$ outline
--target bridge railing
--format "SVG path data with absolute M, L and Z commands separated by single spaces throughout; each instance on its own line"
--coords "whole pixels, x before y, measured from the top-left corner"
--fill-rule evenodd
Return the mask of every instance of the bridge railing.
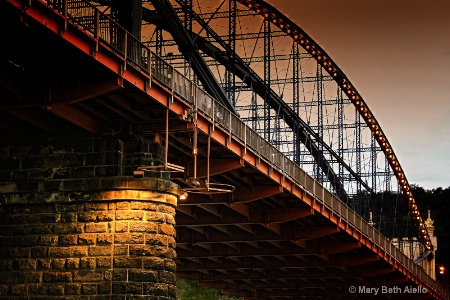
M 142 73 L 149 77 L 151 76 L 187 102 L 200 113 L 211 120 L 214 125 L 223 128 L 230 136 L 242 143 L 284 176 L 289 178 L 310 193 L 316 201 L 329 208 L 339 219 L 352 225 L 354 229 L 373 242 L 389 256 L 389 260 L 395 261 L 418 276 L 425 283 L 440 294 L 448 298 L 448 292 L 427 274 L 421 267 L 417 265 L 365 220 L 303 170 L 276 148 L 252 129 L 225 107 L 190 80 L 136 39 L 123 28 L 106 15 L 84 0 L 39 0 L 64 17 L 65 23 L 68 20 L 92 37 L 97 48 L 99 42 L 103 42 L 102 46 L 107 47 L 123 57 L 124 61 L 139 69 Z
M 115 52 L 124 57 L 125 61 L 139 68 L 150 76 L 151 75 L 150 64 L 151 50 L 107 15 L 103 13 L 90 3 L 84 0 L 40 0 L 55 11 L 59 12 L 64 18 L 65 22 L 70 21 L 96 40 L 97 44 L 93 49 L 94 53 L 98 45 L 98 41 L 102 41 L 107 45 Z M 63 27 L 68 27 L 66 22 Z M 126 68 L 126 64 L 123 66 Z
M 171 87 L 173 92 L 191 104 L 193 108 L 197 110 L 212 121 L 215 126 L 219 126 L 227 132 L 234 138 L 238 140 L 254 151 L 264 160 L 279 171 L 284 176 L 288 177 L 313 195 L 318 202 L 323 204 L 331 210 L 333 214 L 343 221 L 347 222 L 363 235 L 374 243 L 388 255 L 390 256 L 390 260 L 396 261 L 403 267 L 409 270 L 415 274 L 430 287 L 442 295 L 448 297 L 448 293 L 419 266 L 414 263 L 388 239 L 333 194 L 325 188 L 269 142 L 262 137 L 230 111 L 190 80 L 173 68 L 174 80 L 180 81 L 176 84 L 166 83 L 166 87 Z M 160 72 L 155 68 L 153 75 L 156 79 L 163 83 L 167 81 L 167 77 L 163 76 L 159 79 L 158 74 L 166 73 L 168 72 Z M 152 53 L 152 61 L 156 63 L 161 58 Z M 189 95 L 186 94 L 186 90 L 194 91 Z M 159 65 L 167 66 L 161 61 Z

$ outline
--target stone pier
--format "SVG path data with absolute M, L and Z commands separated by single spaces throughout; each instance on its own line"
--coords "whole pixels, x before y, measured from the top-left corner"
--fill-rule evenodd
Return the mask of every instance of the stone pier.
M 176 299 L 175 209 L 179 195 L 179 187 L 170 181 L 160 178 L 133 178 L 133 170 L 139 165 L 161 164 L 162 145 L 134 140 L 125 142 L 116 139 L 107 141 L 51 142 L 29 145 L 16 145 L 2 146 L 0 160 L 0 299 Z

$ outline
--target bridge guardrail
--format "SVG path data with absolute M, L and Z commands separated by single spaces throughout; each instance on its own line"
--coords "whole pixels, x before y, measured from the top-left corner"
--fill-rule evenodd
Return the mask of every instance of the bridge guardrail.
M 250 148 L 282 174 L 295 182 L 313 195 L 317 201 L 328 207 L 333 213 L 350 224 L 358 231 L 373 242 L 390 256 L 389 260 L 394 260 L 416 275 L 430 287 L 445 297 L 449 297 L 448 292 L 396 247 L 385 237 L 365 220 L 345 204 L 272 145 L 230 112 L 227 108 L 214 99 L 192 81 L 188 79 L 129 33 L 108 16 L 100 11 L 85 0 L 39 0 L 83 30 L 92 37 L 103 42 L 115 52 L 123 56 L 125 61 L 130 63 L 141 70 L 146 76 L 155 78 L 202 113 L 215 124 L 222 127 L 232 136 Z

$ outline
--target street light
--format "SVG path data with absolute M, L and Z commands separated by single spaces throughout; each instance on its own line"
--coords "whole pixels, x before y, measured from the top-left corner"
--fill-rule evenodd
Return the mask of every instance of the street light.
M 446 269 L 444 265 L 440 265 L 439 264 L 438 269 L 439 274 L 443 276 L 444 274 L 445 276 Z

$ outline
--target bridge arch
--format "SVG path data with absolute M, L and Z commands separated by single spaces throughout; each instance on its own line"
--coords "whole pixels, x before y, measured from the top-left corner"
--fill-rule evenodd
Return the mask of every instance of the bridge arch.
M 175 0 L 179 7 L 175 8 L 187 31 L 192 31 L 191 39 L 197 44 L 198 48 L 210 67 L 228 96 L 229 100 L 246 122 L 299 164 L 306 169 L 312 164 L 310 171 L 318 181 L 323 183 L 367 219 L 372 212 L 379 220 L 378 227 L 385 218 L 390 219 L 384 229 L 379 227 L 387 236 L 403 235 L 408 225 L 398 229 L 396 223 L 401 217 L 392 211 L 400 211 L 406 202 L 408 208 L 402 214 L 411 214 L 415 229 L 426 249 L 432 248 L 425 224 L 419 214 L 407 179 L 392 146 L 369 107 L 355 87 L 328 54 L 300 27 L 273 6 L 261 0 L 236 0 L 214 3 L 209 10 L 201 7 L 196 1 Z M 153 19 L 156 28 L 147 43 L 165 58 L 176 63 L 177 55 L 172 52 L 177 39 L 171 42 L 159 31 L 166 27 L 154 19 L 158 13 L 155 9 Z M 280 67 L 285 73 L 292 72 L 292 77 L 272 76 L 278 60 L 289 60 L 288 65 Z M 310 62 L 302 63 L 302 59 L 313 61 L 317 64 L 314 76 L 303 76 L 301 68 Z M 299 89 L 310 82 L 314 85 L 309 92 L 313 97 L 301 103 Z M 259 32 L 249 29 L 238 31 L 236 23 L 248 25 L 249 19 L 260 25 Z M 290 53 L 277 51 L 273 43 L 288 44 L 282 40 L 290 39 L 291 46 Z M 245 40 L 256 40 L 251 55 L 244 56 Z M 242 95 L 248 90 L 259 96 L 261 100 L 242 101 Z M 373 198 L 377 198 L 377 204 L 354 200 L 362 194 L 368 194 Z M 334 121 L 326 123 L 323 119 L 330 117 L 325 111 L 330 105 L 334 111 Z M 349 123 L 346 105 L 353 106 L 355 116 Z M 293 96 L 286 101 L 286 86 L 290 83 Z M 331 81 L 336 91 L 334 95 L 328 96 Z M 304 164 L 306 150 L 313 159 Z M 388 199 L 391 192 L 403 199 Z M 306 107 L 316 105 L 315 110 L 308 113 Z M 228 20 L 228 32 L 222 28 Z M 290 141 L 282 141 L 284 133 L 287 137 Z M 393 175 L 397 183 L 390 183 Z M 186 65 L 179 63 L 181 67 L 186 69 Z

